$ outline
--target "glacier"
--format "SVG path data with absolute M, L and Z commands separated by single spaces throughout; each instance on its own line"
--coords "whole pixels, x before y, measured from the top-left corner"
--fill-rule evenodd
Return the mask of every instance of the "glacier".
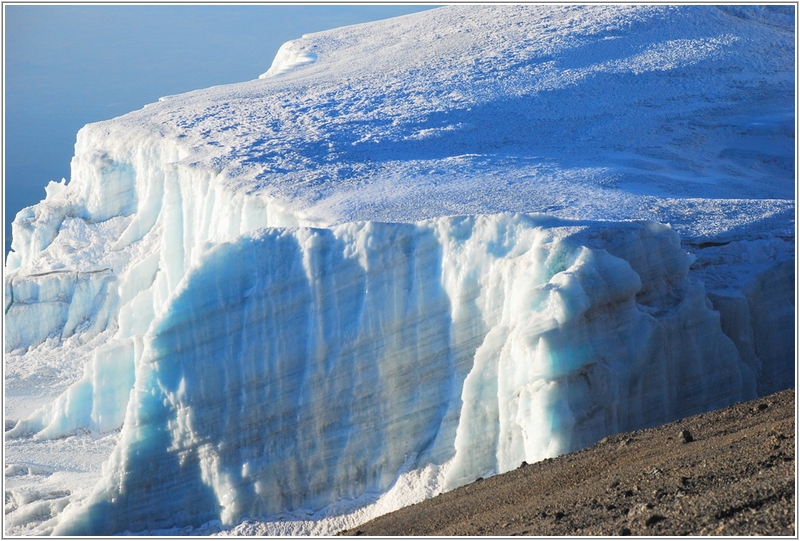
M 171 96 L 116 119 L 88 125 L 78 133 L 69 182 L 50 182 L 43 202 L 18 212 L 5 268 L 6 534 L 77 535 L 195 531 L 270 534 L 325 534 L 477 479 L 589 445 L 609 434 L 658 424 L 794 386 L 794 8 L 778 6 L 549 6 L 456 6 L 304 36 L 281 47 L 270 69 L 256 80 Z

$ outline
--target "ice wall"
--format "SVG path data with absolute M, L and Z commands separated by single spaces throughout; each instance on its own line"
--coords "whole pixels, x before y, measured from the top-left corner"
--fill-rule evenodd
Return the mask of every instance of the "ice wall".
M 770 394 L 793 386 L 795 381 L 795 345 L 793 340 L 795 321 L 795 268 L 793 239 L 769 238 L 749 241 L 741 240 L 699 249 L 694 274 L 706 284 L 709 299 L 720 314 L 722 330 L 735 344 L 743 360 L 756 375 L 758 396 Z
M 93 189 L 52 183 L 46 201 L 24 213 L 18 265 L 6 279 L 6 345 L 13 352 L 35 347 L 46 339 L 87 341 L 98 334 L 106 337 L 84 366 L 83 375 L 59 398 L 18 423 L 7 437 L 57 438 L 85 428 L 102 432 L 122 428 L 121 439 L 90 502 L 66 508 L 55 533 L 115 533 L 223 520 L 224 524 L 299 508 L 319 509 L 332 502 L 387 491 L 401 470 L 446 464 L 442 490 L 590 444 L 609 433 L 659 423 L 791 385 L 794 373 L 788 341 L 793 329 L 792 258 L 774 256 L 776 241 L 750 241 L 761 250 L 730 247 L 751 270 L 749 279 L 705 294 L 714 274 L 689 273 L 692 260 L 670 228 L 650 222 L 579 222 L 513 214 L 439 219 L 414 224 L 354 223 L 327 229 L 258 227 L 302 222 L 264 198 L 235 194 L 217 184 L 211 172 L 163 162 L 170 145 L 123 165 L 90 170 L 97 185 L 121 183 L 119 170 L 127 171 L 136 206 L 108 210 L 90 201 Z M 761 258 L 774 266 L 753 273 L 752 262 Z M 730 255 L 721 254 L 713 264 L 731 266 Z
M 79 329 L 86 336 L 96 334 L 98 330 L 106 328 L 112 314 L 106 309 L 105 302 L 113 276 L 108 268 L 85 272 L 62 270 L 11 277 L 6 281 L 5 302 L 6 325 L 5 330 L 5 346 L 8 351 L 24 346 L 37 345 L 45 338 L 54 334 L 64 338 L 71 336 Z
M 109 328 L 123 338 L 142 334 L 186 271 L 215 242 L 230 240 L 254 227 L 296 225 L 299 220 L 268 198 L 237 193 L 220 185 L 218 174 L 180 163 L 188 151 L 175 142 L 145 139 L 130 147 L 130 141 L 102 133 L 102 125 L 89 125 L 79 131 L 70 184 L 50 182 L 45 200 L 18 213 L 12 225 L 13 240 L 5 271 L 6 352 L 36 347 L 50 338 L 66 339 L 78 331 L 84 340 Z M 100 142 L 106 150 L 97 149 Z
M 12 225 L 14 235 L 5 270 L 5 348 L 8 363 L 24 364 L 25 353 L 41 346 L 72 349 L 93 339 L 95 346 L 88 359 L 81 358 L 83 376 L 60 399 L 39 409 L 8 433 L 9 437 L 33 433 L 39 438 L 67 436 L 79 428 L 104 431 L 120 428 L 132 383 L 136 346 L 189 268 L 216 242 L 229 240 L 258 226 L 296 224 L 294 217 L 267 198 L 235 193 L 219 184 L 216 173 L 179 163 L 187 151 L 174 141 L 143 139 L 132 146 L 123 133 L 120 139 L 103 132 L 102 125 L 89 125 L 79 131 L 70 184 L 50 182 L 43 202 L 20 211 Z M 101 405 L 115 403 L 113 412 Z M 55 363 L 64 355 L 53 353 Z
M 670 229 L 654 223 L 575 223 L 534 216 L 501 215 L 442 219 L 416 224 L 358 223 L 330 229 L 266 229 L 215 247 L 183 280 L 166 308 L 146 334 L 120 441 L 90 502 L 66 513 L 53 533 L 109 533 L 155 529 L 219 519 L 225 524 L 299 508 L 318 509 L 334 501 L 387 490 L 402 469 L 452 461 L 445 482 L 447 488 L 584 446 L 612 432 L 650 425 L 755 396 L 755 380 L 731 341 L 721 332 L 718 314 L 710 309 L 702 285 L 687 278 L 691 258 Z
M 700 6 L 454 6 L 396 20 L 316 34 L 286 44 L 264 79 L 169 97 L 118 119 L 87 126 L 79 132 L 69 184 L 52 182 L 44 201 L 17 214 L 5 277 L 5 370 L 22 389 L 42 372 L 70 376 L 51 382 L 66 391 L 22 420 L 6 436 L 45 446 L 66 435 L 120 431 L 120 441 L 90 501 L 77 497 L 40 531 L 83 535 L 241 519 L 383 493 L 402 471 L 434 465 L 444 489 L 592 443 L 610 432 L 643 427 L 789 386 L 794 382 L 794 201 L 794 17 L 790 10 L 750 7 L 723 10 Z M 603 222 L 612 219 L 666 221 L 684 236 L 692 255 L 682 250 L 675 231 L 652 222 Z M 37 513 L 36 500 L 10 519 L 22 523 Z

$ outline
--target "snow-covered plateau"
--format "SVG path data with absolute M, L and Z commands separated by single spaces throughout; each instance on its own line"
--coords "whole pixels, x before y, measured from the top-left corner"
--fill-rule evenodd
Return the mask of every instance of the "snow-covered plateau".
M 471 481 L 592 444 L 610 433 L 651 426 L 795 385 L 795 6 L 588 5 L 500 6 L 458 5 L 304 36 L 283 46 L 260 79 L 168 97 L 116 119 L 88 125 L 78 132 L 70 180 L 48 184 L 44 201 L 17 213 L 5 269 L 5 535 L 212 534 L 328 534 Z

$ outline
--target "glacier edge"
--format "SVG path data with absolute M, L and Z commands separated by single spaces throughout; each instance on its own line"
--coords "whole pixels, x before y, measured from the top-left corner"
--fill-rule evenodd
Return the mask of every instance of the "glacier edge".
M 18 213 L 5 275 L 5 369 L 6 431 L 7 534 L 152 532 L 266 517 L 275 533 L 334 533 L 326 519 L 379 498 L 376 507 L 390 512 L 398 489 L 421 497 L 593 442 L 611 431 L 645 426 L 794 385 L 795 18 L 792 9 L 751 6 L 452 6 L 409 17 L 308 35 L 287 44 L 261 79 L 177 95 L 110 121 L 87 125 L 78 134 L 70 183 L 50 182 L 44 201 Z
M 86 505 L 66 511 L 53 533 L 112 533 L 158 529 L 218 519 L 229 525 L 246 517 L 263 517 L 299 508 L 319 509 L 333 502 L 386 491 L 412 455 L 417 469 L 450 461 L 441 490 L 588 445 L 610 433 L 651 425 L 756 396 L 755 378 L 720 325 L 719 314 L 710 309 L 703 284 L 689 277 L 690 258 L 671 229 L 651 222 L 571 222 L 546 216 L 504 215 L 437 219 L 416 224 L 356 223 L 325 229 L 289 228 L 258 230 L 217 246 L 185 277 L 165 311 L 148 330 L 119 444 L 108 462 L 105 476 Z M 173 496 L 193 494 L 191 502 Z

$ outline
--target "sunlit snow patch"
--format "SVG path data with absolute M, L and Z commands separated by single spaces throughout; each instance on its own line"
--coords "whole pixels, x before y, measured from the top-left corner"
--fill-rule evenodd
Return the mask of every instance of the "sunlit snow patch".
M 281 46 L 268 71 L 258 77 L 261 79 L 279 76 L 294 70 L 299 67 L 314 63 L 317 59 L 317 54 L 306 50 L 305 47 L 296 41 L 290 41 Z

